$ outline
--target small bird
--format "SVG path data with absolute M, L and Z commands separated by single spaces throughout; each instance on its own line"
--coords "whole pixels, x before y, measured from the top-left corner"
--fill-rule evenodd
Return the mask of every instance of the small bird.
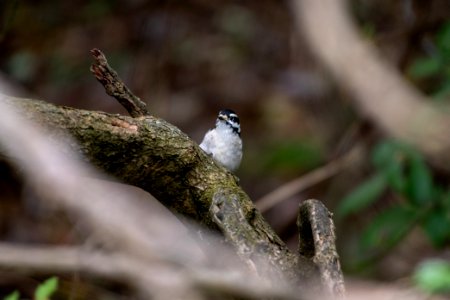
M 201 148 L 215 160 L 229 170 L 234 171 L 239 167 L 242 157 L 242 141 L 240 135 L 240 123 L 238 115 L 233 111 L 229 109 L 224 109 L 219 112 L 216 122 L 215 128 L 209 130 L 205 135 L 200 145 Z

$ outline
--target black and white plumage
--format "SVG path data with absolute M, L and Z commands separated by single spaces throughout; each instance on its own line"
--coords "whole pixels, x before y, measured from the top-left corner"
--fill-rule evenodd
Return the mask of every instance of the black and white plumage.
M 240 123 L 238 115 L 234 111 L 227 109 L 220 111 L 217 118 L 215 127 L 206 133 L 200 146 L 206 153 L 210 155 L 219 163 L 231 171 L 235 171 L 240 165 L 242 157 L 242 141 L 240 135 Z

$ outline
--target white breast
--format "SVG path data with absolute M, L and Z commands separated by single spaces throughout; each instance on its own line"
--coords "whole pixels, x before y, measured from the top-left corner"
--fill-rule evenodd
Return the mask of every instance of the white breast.
M 225 124 L 218 124 L 215 128 L 207 132 L 200 146 L 205 152 L 209 154 L 219 163 L 228 169 L 232 171 L 236 170 L 239 166 L 242 158 L 242 143 L 241 139 L 238 134 L 234 133 L 230 127 Z

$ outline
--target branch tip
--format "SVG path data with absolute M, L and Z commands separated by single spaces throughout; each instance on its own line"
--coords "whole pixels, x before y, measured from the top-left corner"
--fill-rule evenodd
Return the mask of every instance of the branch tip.
M 299 254 L 312 259 L 319 269 L 320 276 L 323 286 L 327 287 L 330 294 L 341 299 L 345 297 L 345 289 L 343 275 L 340 267 L 339 258 L 335 244 L 335 229 L 332 219 L 332 215 L 322 202 L 314 199 L 310 199 L 300 204 L 297 222 L 299 233 Z
M 96 78 L 104 87 L 107 94 L 115 98 L 128 112 L 133 118 L 149 115 L 146 104 L 138 97 L 134 95 L 131 91 L 119 77 L 116 71 L 108 65 L 107 60 L 102 51 L 96 48 L 89 50 L 95 61 L 91 64 L 90 70 Z

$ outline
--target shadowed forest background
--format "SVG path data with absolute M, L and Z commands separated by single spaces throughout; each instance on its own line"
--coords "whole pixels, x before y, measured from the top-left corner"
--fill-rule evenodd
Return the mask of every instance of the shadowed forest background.
M 333 214 L 337 232 L 337 243 L 343 269 L 348 281 L 361 279 L 401 286 L 412 286 L 426 292 L 441 292 L 444 298 L 450 290 L 450 177 L 449 168 L 430 163 L 419 150 L 391 137 L 359 112 L 352 95 L 325 70 L 304 38 L 296 29 L 291 7 L 284 1 L 141 1 L 23 1 L 8 0 L 0 2 L 0 92 L 42 100 L 65 106 L 113 113 L 128 114 L 118 103 L 105 94 L 104 90 L 89 72 L 91 62 L 90 49 L 99 48 L 132 91 L 147 103 L 151 113 L 174 124 L 199 143 L 205 132 L 214 125 L 217 112 L 225 107 L 235 110 L 240 116 L 244 149 L 243 161 L 237 175 L 243 188 L 255 202 L 287 183 L 326 165 L 338 162 L 339 166 L 322 179 L 265 208 L 264 215 L 286 243 L 294 250 L 298 241 L 296 222 L 298 203 L 312 198 L 321 200 Z M 376 46 L 381 56 L 402 73 L 406 80 L 427 95 L 433 104 L 448 109 L 450 100 L 450 2 L 446 0 L 361 0 L 349 2 L 352 15 L 362 36 Z M 69 216 L 43 208 L 18 178 L 17 171 L 3 160 L 0 167 L 0 240 L 27 244 L 44 243 L 68 245 L 76 242 L 78 235 Z M 33 277 L 2 271 L 0 275 L 0 295 L 5 295 L 16 289 L 30 296 L 38 283 L 47 277 Z M 80 292 L 95 298 L 126 299 L 128 291 L 109 285 L 81 280 L 78 284 Z M 75 279 L 68 276 L 61 279 L 62 291 Z M 352 151 L 358 153 L 341 162 Z

